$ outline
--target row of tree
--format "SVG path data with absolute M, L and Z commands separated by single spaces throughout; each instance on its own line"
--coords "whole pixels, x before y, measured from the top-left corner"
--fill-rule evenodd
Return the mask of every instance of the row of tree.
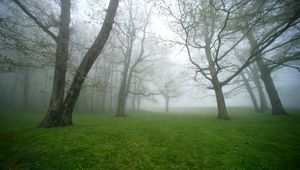
M 67 126 L 72 124 L 72 114 L 75 108 L 93 111 L 110 111 L 115 110 L 117 116 L 124 116 L 130 101 L 132 109 L 140 108 L 141 99 L 146 97 L 152 99 L 156 95 L 161 95 L 165 99 L 166 111 L 168 111 L 170 99 L 183 93 L 182 87 L 187 76 L 164 57 L 172 48 L 151 32 L 152 14 L 158 10 L 161 15 L 165 15 L 169 20 L 170 28 L 178 37 L 167 41 L 182 46 L 195 72 L 194 79 L 199 85 L 204 84 L 215 93 L 218 109 L 218 119 L 230 119 L 226 107 L 224 95 L 224 87 L 235 86 L 231 91 L 238 89 L 244 85 L 251 98 L 256 111 L 263 112 L 267 106 L 267 102 L 264 92 L 265 87 L 271 104 L 272 114 L 286 114 L 279 97 L 271 76 L 272 72 L 284 66 L 299 69 L 294 63 L 299 59 L 299 22 L 300 12 L 299 3 L 292 1 L 252 1 L 248 0 L 232 1 L 204 1 L 180 0 L 172 1 L 160 0 L 154 1 L 126 0 L 121 2 L 119 7 L 119 0 L 109 0 L 107 9 L 100 6 L 98 1 L 91 0 L 85 5 L 99 8 L 92 8 L 88 12 L 89 18 L 78 18 L 75 11 L 80 5 L 71 4 L 70 0 L 53 1 L 24 1 L 16 0 L 2 2 L 4 7 L 1 17 L 1 55 L 1 71 L 6 72 L 22 72 L 23 81 L 23 104 L 27 108 L 29 99 L 29 91 L 33 89 L 44 94 L 49 94 L 50 103 L 46 114 L 39 127 Z M 32 72 L 44 72 L 48 74 L 42 74 L 46 79 L 41 87 L 29 84 Z M 253 88 L 257 89 L 260 104 L 259 106 Z M 53 70 L 54 76 L 48 75 Z M 52 81 L 51 88 L 47 85 Z
M 218 108 L 218 119 L 229 119 L 225 103 L 223 88 L 239 75 L 242 75 L 244 81 L 248 81 L 243 73 L 246 68 L 252 70 L 249 77 L 253 77 L 260 93 L 261 105 L 261 112 L 266 106 L 256 70 L 253 70 L 256 64 L 270 100 L 272 109 L 272 114 L 286 114 L 279 97 L 271 76 L 271 72 L 276 68 L 284 65 L 299 69 L 295 66 L 291 66 L 286 63 L 299 60 L 299 25 L 300 10 L 299 2 L 291 1 L 252 1 L 248 0 L 234 1 L 227 1 L 223 0 L 219 1 L 188 1 L 184 0 L 168 1 L 162 0 L 160 4 L 163 12 L 166 13 L 172 17 L 171 26 L 179 38 L 175 42 L 185 47 L 190 61 L 194 66 L 195 72 L 195 79 L 206 79 L 211 85 L 209 88 L 214 90 Z M 236 55 L 238 50 L 243 50 L 243 54 Z M 246 83 L 248 91 L 252 88 Z M 252 97 L 254 101 L 253 93 Z

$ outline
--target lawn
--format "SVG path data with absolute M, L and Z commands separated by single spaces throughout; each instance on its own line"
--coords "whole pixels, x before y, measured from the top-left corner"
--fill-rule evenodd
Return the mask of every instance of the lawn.
M 43 129 L 35 127 L 44 115 L 40 113 L 25 113 L 19 114 L 6 112 L 0 115 L 0 169 L 111 169 L 300 169 L 300 110 L 289 110 L 290 116 L 273 116 L 268 113 L 261 114 L 253 112 L 246 108 L 231 108 L 230 113 L 232 120 L 226 121 L 216 120 L 216 109 L 205 109 L 201 111 L 188 111 L 180 113 L 161 113 L 141 112 L 129 113 L 126 117 L 118 118 L 111 114 L 86 114 L 74 113 L 74 127 Z

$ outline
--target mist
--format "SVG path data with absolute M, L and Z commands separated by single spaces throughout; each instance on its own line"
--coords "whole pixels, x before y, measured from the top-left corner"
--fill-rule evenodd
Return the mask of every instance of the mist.
M 240 70 L 236 68 L 247 66 L 242 70 L 248 79 L 249 84 L 258 103 L 260 99 L 259 93 L 249 70 L 257 69 L 258 75 L 260 74 L 255 62 L 238 62 L 237 57 L 244 61 L 248 58 L 257 59 L 259 56 L 251 56 L 251 46 L 247 40 L 247 36 L 239 37 L 245 26 L 238 24 L 236 29 L 226 25 L 237 23 L 230 17 L 231 13 L 227 12 L 230 16 L 224 21 L 218 21 L 220 25 L 215 24 L 214 32 L 208 34 L 212 34 L 211 41 L 220 41 L 214 45 L 217 50 L 213 50 L 208 54 L 201 50 L 205 45 L 200 46 L 202 36 L 195 32 L 193 42 L 189 40 L 188 33 L 184 33 L 185 26 L 197 27 L 196 22 L 188 18 L 181 21 L 182 25 L 178 24 L 178 16 L 191 17 L 196 11 L 187 12 L 180 6 L 172 8 L 167 8 L 169 2 L 122 2 L 116 15 L 116 22 L 107 43 L 89 71 L 75 106 L 75 111 L 82 112 L 116 112 L 118 107 L 118 99 L 121 93 L 120 88 L 123 80 L 127 89 L 124 109 L 129 110 L 151 110 L 151 108 L 165 108 L 166 91 L 171 95 L 168 107 L 218 107 L 213 89 L 210 83 L 211 73 L 206 71 L 205 55 L 217 55 L 222 52 L 226 54 L 221 61 L 215 61 L 219 75 L 220 82 L 233 72 Z M 55 45 L 49 36 L 29 17 L 24 14 L 13 2 L 5 1 L 1 3 L 1 32 L 3 36 L 1 40 L 1 85 L 2 93 L 0 101 L 1 108 L 8 110 L 14 109 L 46 111 L 50 101 L 55 67 Z M 276 64 L 275 70 L 271 72 L 272 79 L 279 97 L 284 108 L 300 108 L 297 90 L 300 85 L 299 80 L 298 43 L 297 19 L 293 24 L 267 46 L 264 54 L 265 64 Z M 73 75 L 87 49 L 91 45 L 104 18 L 105 4 L 96 6 L 97 1 L 74 1 L 71 5 L 71 14 L 69 51 L 70 55 L 68 61 L 65 92 L 67 91 Z M 227 106 L 235 106 L 254 107 L 249 94 L 241 79 L 241 76 L 237 74 L 229 83 L 223 86 L 224 97 Z M 48 25 L 48 29 L 54 33 L 58 32 L 59 8 L 55 2 L 47 2 L 50 8 L 46 8 L 42 3 L 28 4 L 41 23 Z M 267 22 L 252 27 L 252 35 L 259 34 L 274 33 L 276 32 L 275 27 L 269 27 Z M 246 2 L 233 8 L 239 9 L 242 18 L 243 13 L 251 13 L 251 5 L 260 5 L 254 3 Z M 196 9 L 201 6 L 210 5 L 215 11 L 220 13 L 220 18 L 225 19 L 221 10 L 211 4 L 192 2 L 186 6 L 194 4 Z M 272 105 L 264 88 L 263 80 L 259 80 L 268 106 Z M 126 32 L 130 26 L 135 32 L 130 43 Z M 288 20 L 283 18 L 282 20 L 274 21 L 275 25 Z M 281 56 L 280 52 L 286 49 L 287 56 Z M 290 4 L 283 4 L 282 8 L 288 8 Z M 131 75 L 124 78 L 124 71 Z M 226 40 L 226 35 L 230 35 L 231 40 Z M 129 49 L 132 56 L 126 56 Z M 232 66 L 228 65 L 228 61 L 233 61 Z M 168 88 L 162 83 L 170 83 Z M 265 8 L 269 8 L 268 4 L 263 4 Z M 206 27 L 199 25 L 200 30 Z M 283 59 L 283 63 L 275 63 Z M 126 43 L 131 44 L 130 50 Z M 266 32 L 259 32 L 263 28 Z M 184 38 L 188 44 L 184 44 Z M 34 11 L 42 9 L 45 11 Z M 226 23 L 225 27 L 220 27 Z M 224 33 L 224 37 L 219 36 Z M 290 41 L 285 41 L 286 37 Z
M 1 136 L 11 136 L 3 144 L 4 153 L 0 151 L 0 169 L 149 169 L 220 169 L 251 169 L 255 168 L 286 169 L 297 169 L 299 165 L 299 145 L 299 133 L 292 131 L 281 137 L 289 127 L 296 130 L 299 126 L 300 90 L 300 3 L 292 0 L 283 1 L 239 0 L 198 0 L 84 0 L 1 0 L 0 5 L 0 102 Z M 51 143 L 62 143 L 60 137 L 69 133 L 66 141 L 78 141 L 78 151 L 74 143 L 56 152 L 55 147 L 45 144 L 47 156 L 42 156 L 43 144 L 37 143 L 37 153 L 30 153 L 19 141 L 39 138 L 44 141 L 41 129 L 53 128 L 55 133 Z M 275 140 L 279 149 L 261 154 L 269 159 L 262 163 L 252 154 Z M 217 158 L 215 163 L 210 162 L 214 155 L 220 155 L 219 152 L 225 153 L 233 151 L 236 155 L 227 159 Z M 61 155 L 68 152 L 70 160 L 64 165 L 57 159 L 48 155 Z M 11 129 L 28 129 L 24 139 L 12 132 Z M 281 150 L 290 149 L 288 158 L 284 159 Z M 279 125 L 275 122 L 283 122 L 276 134 L 271 127 Z M 174 140 L 186 148 L 184 149 L 177 145 L 167 145 Z M 17 154 L 13 146 L 20 147 L 24 154 Z M 231 145 L 219 144 L 225 141 L 236 141 Z M 49 158 L 55 160 L 51 165 L 43 161 Z M 253 164 L 242 163 L 253 157 Z M 131 155 L 136 149 L 140 151 L 137 157 Z M 198 143 L 203 144 L 203 151 L 197 148 Z M 283 144 L 284 139 L 289 138 L 291 143 Z M 133 157 L 133 162 L 128 164 L 129 157 Z M 27 157 L 35 159 L 31 162 L 24 158 Z M 32 138 L 31 132 L 39 134 Z M 104 135 L 101 139 L 94 134 Z M 103 166 L 94 163 L 102 161 Z M 46 130 L 44 136 L 51 135 Z M 10 139 L 15 139 L 16 143 L 11 143 Z M 276 152 L 278 157 L 270 157 Z M 272 161 L 278 163 L 272 167 Z

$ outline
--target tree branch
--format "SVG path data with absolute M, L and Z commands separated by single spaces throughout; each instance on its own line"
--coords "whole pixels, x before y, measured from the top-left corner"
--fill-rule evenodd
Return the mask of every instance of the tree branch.
M 31 13 L 30 12 L 19 0 L 14 0 L 15 3 L 20 7 L 22 11 L 34 21 L 43 31 L 45 31 L 55 42 L 59 41 L 57 39 L 57 36 L 53 33 L 43 24 L 38 20 L 38 18 Z

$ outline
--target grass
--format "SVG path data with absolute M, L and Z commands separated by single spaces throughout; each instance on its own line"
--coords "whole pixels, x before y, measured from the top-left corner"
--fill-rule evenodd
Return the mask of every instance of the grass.
M 118 118 L 111 114 L 74 114 L 74 126 L 66 128 L 55 128 L 47 129 L 35 128 L 43 115 L 39 114 L 25 113 L 20 114 L 12 113 L 1 114 L 0 127 L 0 169 L 131 169 L 300 169 L 300 112 L 292 109 L 289 116 L 273 116 L 269 114 L 259 114 L 245 108 L 231 108 L 230 113 L 232 120 L 226 121 L 216 120 L 215 109 L 207 109 L 201 112 L 195 111 L 183 114 L 177 113 L 153 113 L 147 112 L 129 113 L 127 117 Z

